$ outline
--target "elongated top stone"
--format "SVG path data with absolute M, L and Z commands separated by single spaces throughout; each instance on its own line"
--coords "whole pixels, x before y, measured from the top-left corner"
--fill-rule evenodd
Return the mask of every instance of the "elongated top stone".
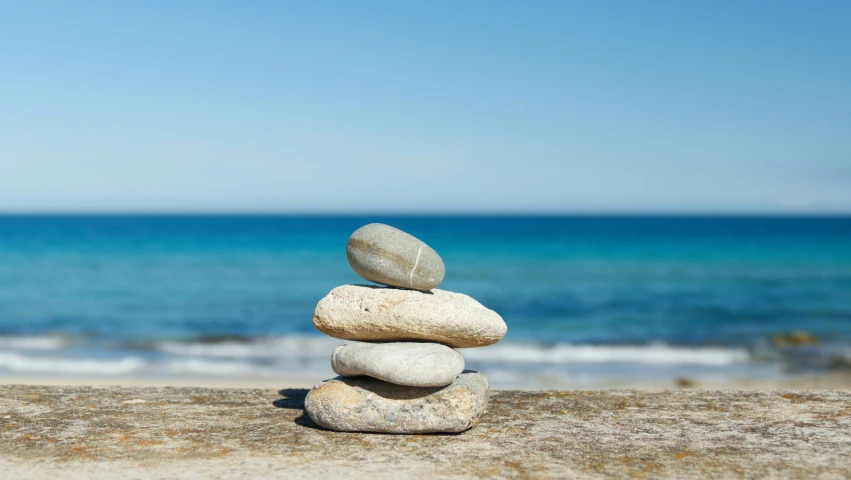
M 391 343 L 357 343 L 337 347 L 332 354 L 332 368 L 335 373 L 344 376 L 352 376 L 365 375 L 399 385 L 429 387 L 433 387 L 449 385 L 464 370 L 464 359 L 459 353 L 447 346 L 435 343 L 421 343 L 393 342 Z
M 443 432 L 461 432 L 472 427 L 486 410 L 488 399 L 488 381 L 484 375 L 474 372 L 464 372 L 451 385 L 444 387 L 418 387 L 402 386 L 367 377 L 340 377 L 322 382 L 314 387 L 307 395 L 305 401 L 305 411 L 316 424 L 332 430 L 356 432 L 374 432 L 408 434 Z
M 443 280 L 445 273 L 444 263 L 438 254 L 430 247 L 420 240 L 396 228 L 381 223 L 373 223 L 360 228 L 351 235 L 347 243 L 347 258 L 354 271 L 365 279 L 377 283 L 404 288 L 426 291 L 436 288 Z
M 506 334 L 507 327 L 500 315 L 466 295 L 437 289 L 428 292 L 362 285 L 344 285 L 334 289 L 318 303 L 313 319 L 314 326 L 322 332 L 333 337 L 347 340 L 396 342 L 407 341 L 428 341 L 441 343 L 454 348 L 480 347 L 496 343 Z

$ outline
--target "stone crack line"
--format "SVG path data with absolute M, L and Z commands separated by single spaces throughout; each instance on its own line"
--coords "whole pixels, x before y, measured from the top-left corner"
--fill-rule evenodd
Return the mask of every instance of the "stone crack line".
M 413 282 L 413 276 L 416 269 L 421 256 L 422 251 L 426 244 L 424 244 L 419 247 L 417 256 L 413 267 L 410 272 L 409 278 L 409 282 L 410 286 L 413 290 L 414 287 Z

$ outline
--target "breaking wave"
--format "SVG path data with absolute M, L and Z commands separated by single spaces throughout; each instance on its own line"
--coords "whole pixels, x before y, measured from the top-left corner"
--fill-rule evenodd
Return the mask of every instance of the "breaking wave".
M 157 344 L 155 349 L 161 352 L 174 355 L 214 358 L 261 358 L 282 359 L 317 358 L 330 358 L 331 352 L 337 346 L 347 343 L 346 341 L 323 337 L 295 336 L 284 336 L 252 339 L 246 340 L 228 340 L 217 342 L 185 342 L 167 341 Z
M 486 348 L 472 349 L 460 349 L 466 359 L 488 362 L 563 364 L 586 363 L 636 363 L 658 365 L 691 365 L 724 366 L 750 362 L 751 354 L 744 348 L 686 347 L 676 347 L 662 344 L 636 346 L 580 345 L 570 344 L 558 344 L 550 346 L 516 343 L 503 343 Z
M 109 376 L 118 375 L 139 376 L 158 375 L 267 377 L 309 372 L 322 372 L 330 374 L 330 357 L 334 347 L 352 342 L 319 336 L 297 335 L 272 337 L 205 339 L 190 341 L 165 340 L 147 343 L 108 343 L 48 335 L 44 336 L 0 336 L 0 372 L 41 374 Z M 505 341 L 485 348 L 459 349 L 469 366 L 497 375 L 501 372 L 519 375 L 553 372 L 561 376 L 580 372 L 605 373 L 630 372 L 637 368 L 662 369 L 712 369 L 724 371 L 750 365 L 766 364 L 778 360 L 757 350 L 736 346 L 702 346 L 688 347 L 657 343 L 642 345 L 598 345 L 562 343 L 550 344 Z
M 720 366 L 745 363 L 751 360 L 750 352 L 743 348 L 703 347 L 680 347 L 658 344 L 631 346 L 564 344 L 549 345 L 532 343 L 503 342 L 485 348 L 459 349 L 466 359 L 485 362 L 564 364 L 581 363 L 639 363 L 659 365 L 674 365 L 678 364 Z M 214 343 L 200 342 L 163 342 L 156 346 L 159 351 L 175 355 L 214 358 L 327 359 L 334 347 L 350 342 L 322 337 L 289 336 L 242 341 L 226 341 Z
M 15 335 L 0 336 L 0 349 L 7 350 L 27 350 L 44 351 L 57 350 L 63 348 L 68 344 L 68 340 L 65 336 L 59 335 L 35 335 L 31 336 Z
M 0 368 L 10 372 L 21 373 L 53 374 L 64 375 L 123 375 L 136 372 L 145 367 L 146 363 L 141 359 L 134 357 L 128 357 L 112 360 L 106 360 L 83 358 L 43 357 L 22 355 L 18 353 L 0 353 Z

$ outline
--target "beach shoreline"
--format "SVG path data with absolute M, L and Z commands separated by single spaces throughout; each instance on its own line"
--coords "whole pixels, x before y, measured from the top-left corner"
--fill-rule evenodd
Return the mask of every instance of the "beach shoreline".
M 851 390 L 851 371 L 836 371 L 765 379 L 745 378 L 704 378 L 696 379 L 681 377 L 667 379 L 633 380 L 622 378 L 600 378 L 593 382 L 572 385 L 568 382 L 550 383 L 543 379 L 527 384 L 519 390 L 532 391 L 565 390 L 573 391 L 630 389 L 641 390 L 692 389 L 772 391 L 777 390 Z M 286 374 L 279 377 L 238 377 L 232 378 L 192 376 L 148 377 L 64 376 L 14 375 L 0 375 L 0 385 L 65 386 L 121 387 L 228 388 L 280 389 L 289 388 L 309 388 L 327 378 L 308 374 Z M 508 383 L 492 382 L 491 390 L 517 390 L 515 386 Z

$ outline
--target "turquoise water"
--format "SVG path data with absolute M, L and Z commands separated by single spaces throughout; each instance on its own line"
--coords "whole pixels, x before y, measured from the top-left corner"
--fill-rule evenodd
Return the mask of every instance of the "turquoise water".
M 162 374 L 235 375 L 324 368 L 334 342 L 314 331 L 310 320 L 317 301 L 338 284 L 363 282 L 346 263 L 344 243 L 353 230 L 368 222 L 387 222 L 424 240 L 442 255 L 448 272 L 441 288 L 467 293 L 503 315 L 510 329 L 504 341 L 496 346 L 464 352 L 470 363 L 510 375 L 544 374 L 565 378 L 634 375 L 638 365 L 646 374 L 745 374 L 826 368 L 851 354 L 851 218 L 733 217 L 501 217 L 421 216 L 0 216 L 0 373 L 157 375 Z M 809 349 L 775 349 L 769 343 L 771 335 L 803 329 L 820 337 L 820 346 Z

